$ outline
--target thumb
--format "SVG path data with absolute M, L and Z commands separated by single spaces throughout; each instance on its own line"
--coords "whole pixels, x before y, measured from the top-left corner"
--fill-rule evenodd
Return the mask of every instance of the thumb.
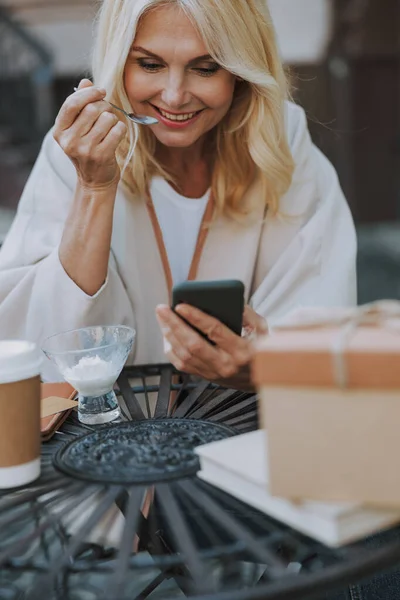
M 268 326 L 266 320 L 261 316 L 256 313 L 250 306 L 246 305 L 244 310 L 243 317 L 243 327 L 259 335 L 268 333 Z
M 91 87 L 94 85 L 89 79 L 85 78 L 81 80 L 77 89 L 80 90 L 86 88 Z

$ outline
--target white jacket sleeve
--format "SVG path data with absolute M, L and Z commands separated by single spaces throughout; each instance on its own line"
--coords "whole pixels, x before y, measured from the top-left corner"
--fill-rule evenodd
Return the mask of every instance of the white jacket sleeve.
M 133 324 L 133 311 L 130 302 L 111 255 L 107 279 L 102 288 L 92 297 L 83 292 L 68 276 L 59 260 L 58 249 L 66 219 L 72 202 L 76 181 L 75 169 L 49 132 L 45 139 L 40 153 L 21 198 L 16 217 L 0 252 L 0 339 L 23 338 L 41 343 L 47 336 L 65 330 L 86 326 L 102 324 Z
M 256 270 L 254 293 L 250 303 L 258 313 L 263 315 L 271 325 L 286 318 L 298 307 L 355 305 L 356 301 L 356 234 L 350 211 L 341 189 L 336 172 L 328 160 L 311 142 L 304 112 L 301 108 L 290 104 L 288 120 L 289 140 L 296 166 L 291 187 L 282 199 L 279 217 L 267 216 L 260 247 L 259 264 Z

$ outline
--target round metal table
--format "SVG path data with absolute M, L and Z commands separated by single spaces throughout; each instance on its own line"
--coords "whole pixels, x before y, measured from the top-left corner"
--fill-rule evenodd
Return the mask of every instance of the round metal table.
M 179 374 L 168 364 L 125 368 L 118 381 L 118 394 L 123 416 L 120 423 L 98 427 L 84 426 L 72 415 L 52 440 L 42 445 L 42 474 L 39 480 L 26 488 L 0 494 L 0 600 L 7 600 L 135 600 L 190 597 L 199 600 L 299 600 L 325 597 L 331 592 L 398 564 L 400 560 L 400 544 L 393 544 L 373 551 L 357 544 L 338 549 L 327 548 L 244 504 L 198 478 L 199 463 L 192 449 L 198 444 L 257 429 L 257 397 L 253 394 L 226 389 L 204 381 L 197 382 Z M 122 523 L 118 543 L 107 543 L 117 520 Z M 101 525 L 102 543 L 92 540 Z

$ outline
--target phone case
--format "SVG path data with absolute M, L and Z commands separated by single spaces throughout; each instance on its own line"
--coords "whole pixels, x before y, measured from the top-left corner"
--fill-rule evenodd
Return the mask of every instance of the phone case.
M 49 441 L 57 430 L 58 430 L 70 414 L 73 409 L 69 409 L 43 418 L 41 418 L 41 437 L 42 441 Z M 63 383 L 41 383 L 41 397 L 46 398 L 50 396 L 56 396 L 68 399 L 72 399 L 76 396 L 76 391 L 72 386 L 67 383 L 61 382 Z
M 241 281 L 235 280 L 214 280 L 212 281 L 188 281 L 174 286 L 172 295 L 173 301 L 173 308 L 182 303 L 191 305 L 216 318 L 228 327 L 238 335 L 241 335 L 242 327 L 244 304 L 244 285 Z

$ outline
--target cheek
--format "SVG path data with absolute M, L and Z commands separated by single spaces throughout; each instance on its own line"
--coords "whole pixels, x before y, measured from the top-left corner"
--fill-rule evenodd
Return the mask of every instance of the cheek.
M 126 67 L 124 75 L 124 84 L 126 92 L 128 97 L 131 102 L 141 102 L 145 100 L 150 96 L 152 91 L 149 85 L 149 79 L 146 74 L 133 68 Z
M 210 86 L 210 89 L 203 96 L 204 103 L 210 108 L 219 113 L 226 113 L 229 109 L 232 103 L 233 99 L 235 86 L 234 81 L 230 80 L 220 82 L 216 85 Z

